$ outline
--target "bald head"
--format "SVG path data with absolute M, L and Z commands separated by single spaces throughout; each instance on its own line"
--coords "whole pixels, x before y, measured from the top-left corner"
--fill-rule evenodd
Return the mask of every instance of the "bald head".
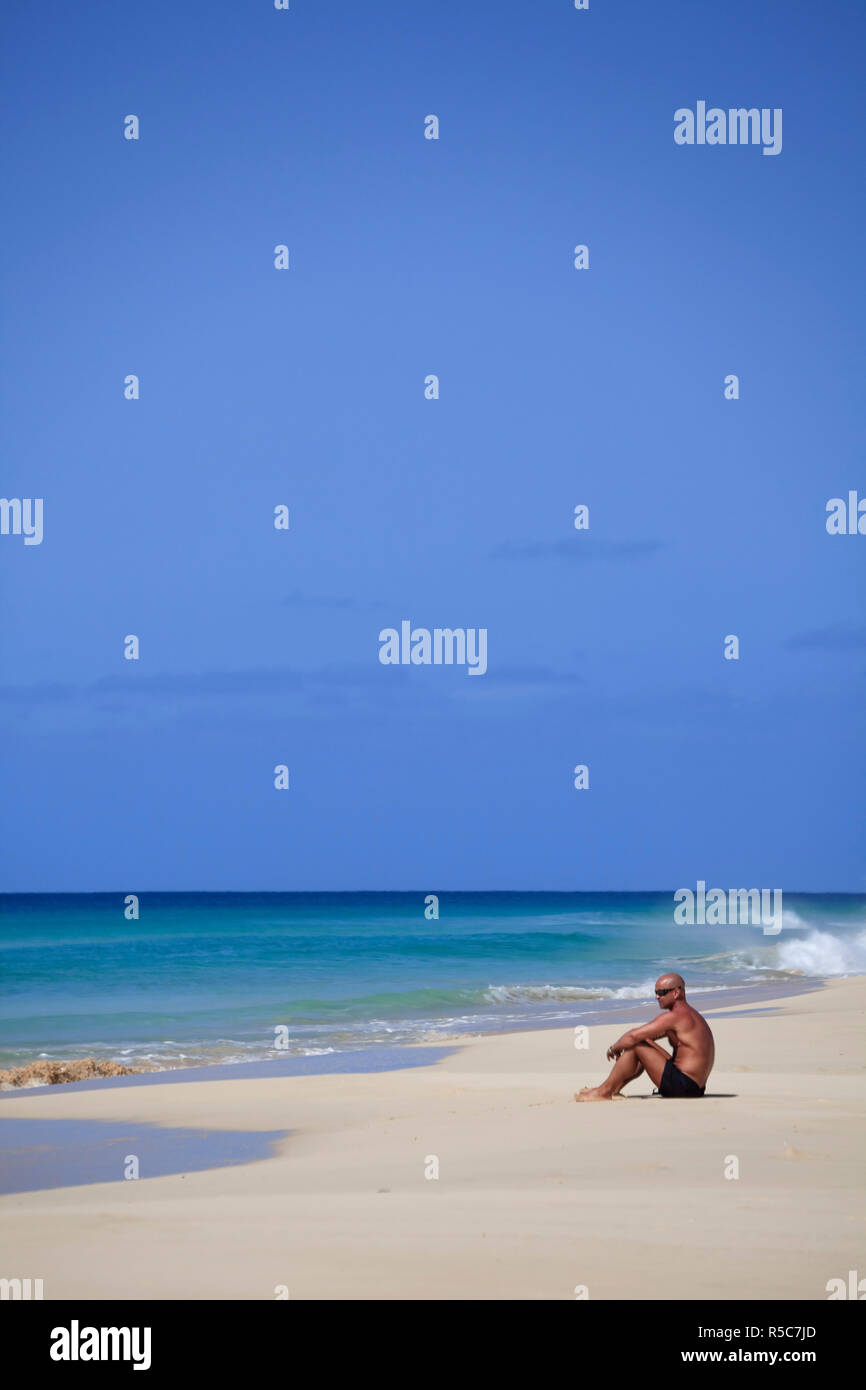
M 685 984 L 683 979 L 679 974 L 671 972 L 660 976 L 656 982 L 655 991 L 659 1006 L 668 1009 L 672 1008 L 677 1001 L 685 999 Z

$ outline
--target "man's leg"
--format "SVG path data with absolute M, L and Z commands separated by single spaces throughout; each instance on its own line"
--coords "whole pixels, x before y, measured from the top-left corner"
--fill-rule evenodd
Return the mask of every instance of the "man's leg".
M 641 1074 L 644 1068 L 635 1048 L 622 1052 L 616 1060 L 608 1077 L 600 1086 L 592 1088 L 587 1087 L 574 1095 L 575 1101 L 611 1099 L 621 1091 L 624 1086 Z
M 574 1095 L 575 1100 L 582 1101 L 609 1100 L 621 1092 L 622 1088 L 645 1070 L 657 1086 L 670 1055 L 654 1042 L 644 1042 L 622 1053 L 615 1063 L 608 1077 L 600 1086 L 593 1088 L 586 1088 Z
M 665 1066 L 671 1059 L 670 1055 L 664 1049 L 654 1042 L 639 1043 L 634 1050 L 639 1057 L 645 1070 L 650 1077 L 655 1086 L 659 1086 Z

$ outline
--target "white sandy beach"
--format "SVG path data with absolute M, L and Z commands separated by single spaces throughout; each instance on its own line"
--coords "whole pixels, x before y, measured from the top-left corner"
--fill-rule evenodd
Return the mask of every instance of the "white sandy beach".
M 575 1050 L 571 1029 L 472 1038 L 435 1065 L 389 1073 L 290 1077 L 6 1094 L 0 1104 L 2 1118 L 113 1120 L 220 1129 L 292 1130 L 270 1159 L 223 1169 L 26 1193 L 0 1197 L 4 1276 L 43 1278 L 45 1298 L 272 1299 L 281 1284 L 293 1299 L 574 1299 L 576 1286 L 586 1286 L 589 1299 L 826 1298 L 827 1280 L 866 1270 L 866 1206 L 863 1202 L 866 978 L 831 980 L 823 990 L 761 1006 L 766 1013 L 735 1007 L 712 1019 L 718 1058 L 704 1100 L 659 1101 L 645 1076 L 611 1104 L 575 1105 L 571 1093 L 607 1074 L 604 1052 L 623 1025 L 592 1028 L 589 1051 Z M 430 1156 L 438 1157 L 439 1179 L 425 1178 Z M 726 1178 L 732 1155 L 739 1161 L 739 1179 Z

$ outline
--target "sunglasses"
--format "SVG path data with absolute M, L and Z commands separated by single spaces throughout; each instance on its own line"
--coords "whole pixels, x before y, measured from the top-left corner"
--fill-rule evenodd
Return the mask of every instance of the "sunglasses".
M 655 993 L 656 997 L 662 997 L 668 993 L 673 991 L 678 987 L 669 987 L 668 989 L 660 990 L 656 990 Z

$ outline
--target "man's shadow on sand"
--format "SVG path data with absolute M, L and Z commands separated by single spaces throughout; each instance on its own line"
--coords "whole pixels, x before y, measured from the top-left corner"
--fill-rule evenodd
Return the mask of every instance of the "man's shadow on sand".
M 699 1098 L 708 1099 L 715 1099 L 738 1098 L 738 1093 L 705 1093 L 703 1097 L 662 1097 L 656 1091 L 651 1094 L 631 1095 L 622 1095 L 617 1098 L 622 1099 L 644 1101 L 650 1100 L 669 1099 L 695 1099 Z

